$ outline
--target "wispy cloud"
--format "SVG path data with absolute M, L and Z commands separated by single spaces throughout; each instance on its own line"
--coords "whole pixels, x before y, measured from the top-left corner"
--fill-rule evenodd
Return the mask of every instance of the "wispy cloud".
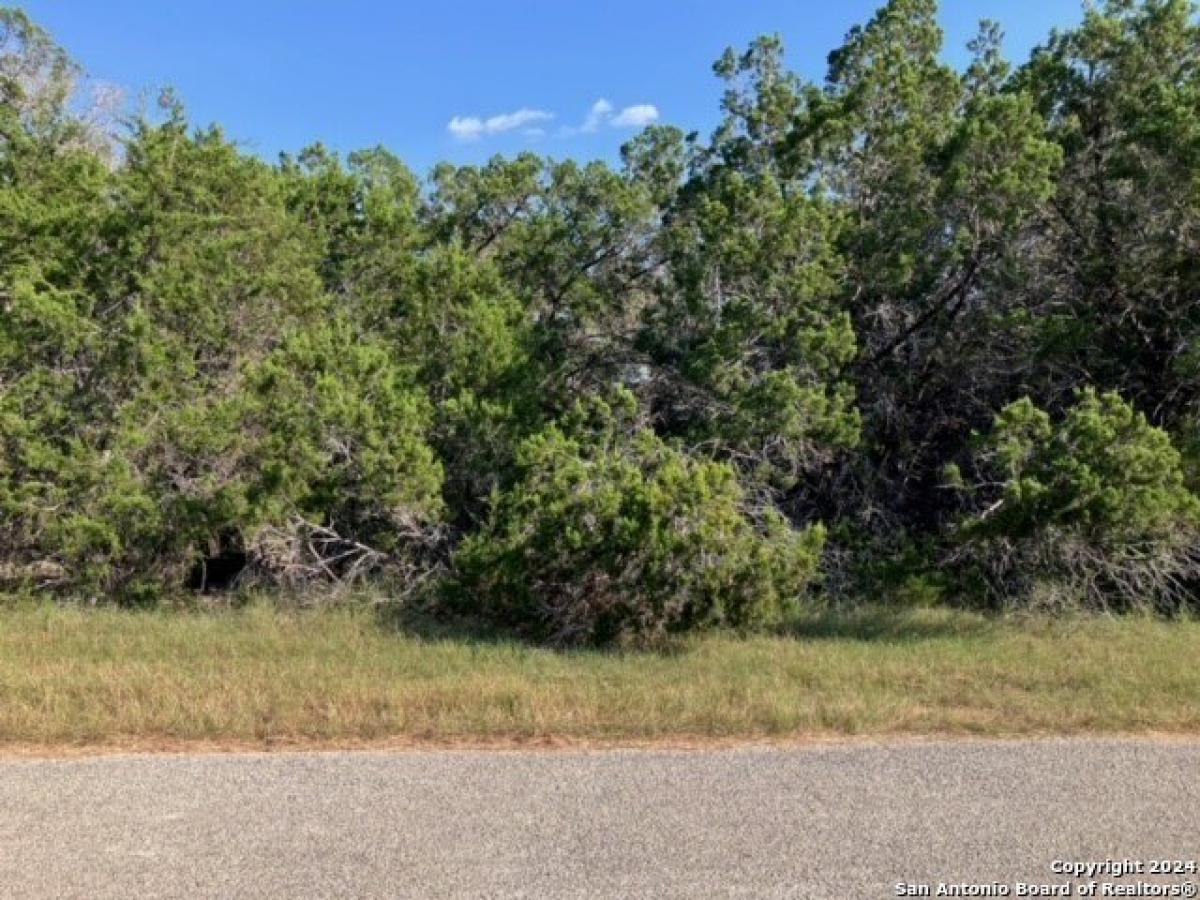
M 485 119 L 477 116 L 454 116 L 448 124 L 447 129 L 457 140 L 474 141 L 484 137 L 523 128 L 529 131 L 535 131 L 539 129 L 527 127 L 542 122 L 548 122 L 554 118 L 553 114 L 542 110 L 527 108 L 522 108 L 515 111 L 494 115 Z
M 659 114 L 657 107 L 651 104 L 639 104 L 623 108 L 611 121 L 612 127 L 644 127 L 658 120 Z
M 546 135 L 546 129 L 542 126 L 555 118 L 554 114 L 543 110 L 525 107 L 514 111 L 485 118 L 477 116 L 454 116 L 447 125 L 448 132 L 462 142 L 473 142 L 485 137 L 518 130 L 526 138 L 538 139 Z M 577 126 L 563 126 L 555 133 L 560 137 L 570 137 L 582 134 L 594 134 L 605 128 L 640 128 L 659 120 L 659 110 L 652 104 L 635 104 L 618 110 L 608 99 L 600 98 L 592 104 L 581 124 Z
M 607 99 L 601 98 L 593 103 L 581 125 L 577 127 L 565 126 L 558 131 L 561 137 L 569 137 L 581 134 L 594 134 L 604 127 L 619 128 L 630 128 L 643 127 L 658 120 L 659 114 L 657 107 L 651 104 L 638 104 L 625 107 L 619 110 Z
M 579 130 L 585 133 L 594 133 L 600 128 L 602 124 L 612 116 L 614 107 L 608 100 L 601 98 L 593 104 L 584 122 Z

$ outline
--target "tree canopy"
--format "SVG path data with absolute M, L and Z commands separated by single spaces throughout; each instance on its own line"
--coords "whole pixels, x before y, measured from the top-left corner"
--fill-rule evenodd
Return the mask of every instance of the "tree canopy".
M 948 601 L 1171 608 L 1200 605 L 1200 25 L 1190 0 L 1105 0 L 1015 65 L 1002 58 L 1000 25 L 982 22 L 965 71 L 946 64 L 935 0 L 891 0 L 830 54 L 826 79 L 813 83 L 788 70 L 780 37 L 766 36 L 717 60 L 723 120 L 709 138 L 652 125 L 623 147 L 620 166 L 520 155 L 473 166 L 440 165 L 424 180 L 384 147 L 340 156 L 317 144 L 270 164 L 241 150 L 217 127 L 195 128 L 173 95 L 107 134 L 75 102 L 78 66 L 23 12 L 0 7 L 0 585 L 135 603 L 249 583 L 303 586 L 379 578 L 409 602 L 464 612 L 554 643 L 609 642 L 701 627 L 769 624 L 809 597 L 886 593 L 897 577 L 932 579 Z

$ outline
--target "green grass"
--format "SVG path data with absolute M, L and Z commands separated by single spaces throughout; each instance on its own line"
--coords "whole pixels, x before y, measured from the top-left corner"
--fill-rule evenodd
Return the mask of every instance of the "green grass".
M 0 746 L 58 748 L 73 746 L 173 746 L 197 741 L 247 745 L 381 742 L 640 741 L 938 734 L 995 735 L 1153 732 L 1200 735 L 1200 622 L 1126 618 L 994 618 L 943 609 L 812 616 L 783 637 L 710 636 L 683 641 L 667 653 L 550 652 L 515 643 L 415 633 L 387 627 L 368 607 L 286 612 L 267 604 L 217 612 L 141 612 L 8 602 L 0 605 Z

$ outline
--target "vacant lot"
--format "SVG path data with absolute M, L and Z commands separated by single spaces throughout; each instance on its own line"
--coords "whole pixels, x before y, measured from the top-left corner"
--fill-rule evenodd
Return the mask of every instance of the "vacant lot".
M 683 641 L 667 653 L 557 653 L 521 645 L 393 626 L 370 607 L 291 612 L 266 604 L 218 612 L 137 612 L 9 603 L 0 605 L 0 744 L 9 748 L 166 747 L 194 742 L 233 745 L 342 745 L 367 742 L 625 741 L 926 734 L 1200 733 L 1200 623 L 1139 618 L 997 618 L 940 610 L 815 615 L 778 637 L 711 636 Z

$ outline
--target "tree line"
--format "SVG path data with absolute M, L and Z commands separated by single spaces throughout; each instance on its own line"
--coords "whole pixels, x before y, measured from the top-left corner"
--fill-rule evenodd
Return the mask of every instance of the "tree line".
M 404 601 L 479 618 L 553 644 L 601 644 L 711 626 L 771 626 L 814 597 L 1164 611 L 1197 608 L 1200 577 L 1200 26 L 1188 0 L 1108 0 L 1010 66 L 996 23 L 982 22 L 965 71 L 944 63 L 936 0 L 891 0 L 831 53 L 823 83 L 790 72 L 777 36 L 719 58 L 723 119 L 710 137 L 652 125 L 623 147 L 619 166 L 520 155 L 475 166 L 439 165 L 423 180 L 383 147 L 339 157 L 318 144 L 271 164 L 242 151 L 216 127 L 194 129 L 174 96 L 110 129 L 79 108 L 76 63 L 18 9 L 0 8 L 0 586 L 133 603 L 248 583 L 298 588 L 375 579 Z

